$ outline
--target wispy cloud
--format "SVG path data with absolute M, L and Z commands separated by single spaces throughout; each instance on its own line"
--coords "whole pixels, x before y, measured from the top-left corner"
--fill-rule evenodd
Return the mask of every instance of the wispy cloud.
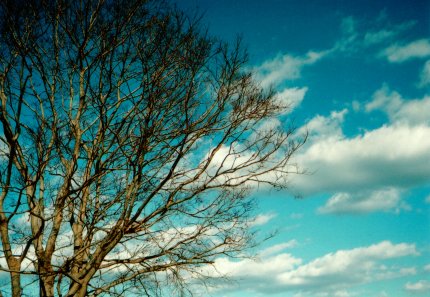
M 308 89 L 309 88 L 305 87 L 300 88 L 296 87 L 294 88 L 286 88 L 276 94 L 276 100 L 280 106 L 285 107 L 285 113 L 289 113 L 290 112 L 300 105 L 304 98 Z
M 342 19 L 340 27 L 342 33 L 341 37 L 337 40 L 332 48 L 328 52 L 333 54 L 338 53 L 358 53 L 373 47 L 387 46 L 387 42 L 392 42 L 395 38 L 399 38 L 400 35 L 413 27 L 417 23 L 414 21 L 408 21 L 397 24 L 392 24 L 385 20 L 381 20 L 369 22 L 369 21 L 350 16 L 349 16 Z
M 430 56 L 430 43 L 428 39 L 421 39 L 405 44 L 396 44 L 392 45 L 384 50 L 380 54 L 381 56 L 386 58 L 389 62 L 395 63 L 399 63 L 407 61 L 412 59 L 419 58 L 425 58 Z
M 420 78 L 419 87 L 424 87 L 429 85 L 430 83 L 430 60 L 428 60 L 424 65 L 424 66 L 420 75 Z
M 414 21 L 408 21 L 398 24 L 385 24 L 371 23 L 349 16 L 342 19 L 340 26 L 342 34 L 336 42 L 331 47 L 321 50 L 312 50 L 302 55 L 280 54 L 254 67 L 254 71 L 258 79 L 261 83 L 263 87 L 272 86 L 276 87 L 287 81 L 301 78 L 303 68 L 314 64 L 324 58 L 331 57 L 336 54 L 360 52 L 372 46 L 385 46 L 387 47 L 378 54 L 392 62 L 398 63 L 415 58 L 422 58 L 430 56 L 430 43 L 428 39 L 422 39 L 406 44 L 393 44 L 388 47 L 388 43 L 393 41 L 397 37 L 411 28 L 417 23 Z
M 405 289 L 410 292 L 422 294 L 430 292 L 430 281 L 426 280 L 421 280 L 415 283 L 409 282 L 405 285 Z
M 349 16 L 342 19 L 340 27 L 342 35 L 339 40 L 336 41 L 333 47 L 329 51 L 330 53 L 343 52 L 354 52 L 358 48 L 362 46 L 360 39 L 360 33 L 357 27 L 357 19 Z
M 306 66 L 311 65 L 315 63 L 325 56 L 328 53 L 323 51 L 321 52 L 311 51 L 302 56 L 294 56 L 289 54 L 279 55 L 272 59 L 266 61 L 260 65 L 256 66 L 254 70 L 258 79 L 263 87 L 267 87 L 272 85 L 277 86 L 284 82 L 288 80 L 292 80 L 300 78 L 302 69 Z
M 402 199 L 400 190 L 395 188 L 391 188 L 369 192 L 366 191 L 353 194 L 345 192 L 335 194 L 329 199 L 323 207 L 319 208 L 319 212 L 324 214 L 331 213 L 335 214 L 354 213 L 366 213 L 378 211 L 399 211 L 402 209 L 408 209 L 410 208 Z
M 370 45 L 377 44 L 383 42 L 392 38 L 396 35 L 396 32 L 392 30 L 382 29 L 382 30 L 370 32 L 367 32 L 364 37 L 364 42 L 366 45 Z
M 298 244 L 297 240 L 290 240 L 290 241 L 278 244 L 275 245 L 265 249 L 260 252 L 259 255 L 260 258 L 266 258 L 270 256 L 275 255 L 287 249 L 292 248 L 297 246 Z
M 268 223 L 270 221 L 278 215 L 275 213 L 268 213 L 266 214 L 260 214 L 255 217 L 252 221 L 250 221 L 248 225 L 251 227 L 264 225 Z
M 388 25 L 384 28 L 379 28 L 372 29 L 365 33 L 363 41 L 365 46 L 376 45 L 385 42 L 390 41 L 415 25 L 417 23 L 414 21 L 407 21 L 409 22 L 404 22 L 400 24 L 394 25 Z

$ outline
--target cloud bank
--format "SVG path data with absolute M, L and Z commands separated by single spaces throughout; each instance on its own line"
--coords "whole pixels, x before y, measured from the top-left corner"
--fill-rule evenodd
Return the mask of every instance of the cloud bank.
M 291 177 L 291 188 L 294 193 L 307 197 L 321 192 L 332 195 L 318 211 L 323 214 L 336 213 L 365 213 L 379 211 L 391 211 L 396 212 L 410 208 L 403 200 L 405 190 L 418 186 L 427 184 L 430 179 L 430 118 L 428 114 L 430 107 L 430 96 L 425 96 L 419 99 L 406 99 L 397 92 L 390 89 L 387 85 L 383 85 L 364 106 L 364 113 L 382 112 L 386 114 L 388 119 L 387 123 L 375 129 L 365 131 L 355 136 L 349 137 L 345 136 L 342 129 L 344 122 L 348 115 L 348 110 L 334 111 L 327 116 L 318 115 L 311 119 L 301 130 L 308 130 L 310 134 L 308 144 L 296 158 L 297 163 L 307 170 L 309 174 Z
M 214 264 L 215 268 L 207 271 L 215 275 L 226 275 L 235 280 L 240 280 L 240 284 L 243 288 L 234 287 L 224 284 L 216 287 L 216 291 L 227 291 L 246 288 L 248 291 L 269 294 L 288 291 L 292 291 L 304 293 L 323 293 L 333 296 L 348 289 L 357 284 L 369 283 L 416 274 L 415 268 L 390 266 L 389 260 L 398 258 L 409 257 L 418 255 L 415 245 L 406 243 L 395 244 L 389 241 L 383 241 L 373 245 L 346 250 L 341 250 L 327 254 L 306 263 L 301 259 L 285 252 L 284 250 L 295 246 L 296 242 L 292 241 L 269 248 L 261 252 L 261 258 L 255 261 L 248 259 L 237 261 L 232 261 L 226 258 L 217 259 Z

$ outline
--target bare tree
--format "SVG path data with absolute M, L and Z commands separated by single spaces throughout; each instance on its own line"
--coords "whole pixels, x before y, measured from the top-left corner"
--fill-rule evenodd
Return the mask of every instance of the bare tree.
M 269 127 L 268 123 L 284 109 L 271 91 L 263 91 L 244 68 L 246 56 L 238 44 L 229 46 L 210 37 L 193 21 L 168 5 L 155 1 L 136 0 L 22 1 L 1 1 L 0 8 L 0 188 L 1 271 L 10 275 L 10 295 L 19 296 L 40 290 L 40 296 L 117 296 L 135 292 L 151 295 L 162 294 L 162 287 L 186 291 L 187 280 L 201 277 L 199 268 L 209 264 L 219 255 L 235 256 L 253 242 L 248 223 L 253 204 L 248 194 L 254 187 L 265 184 L 284 188 L 288 173 L 290 157 L 304 141 L 292 141 L 292 128 Z

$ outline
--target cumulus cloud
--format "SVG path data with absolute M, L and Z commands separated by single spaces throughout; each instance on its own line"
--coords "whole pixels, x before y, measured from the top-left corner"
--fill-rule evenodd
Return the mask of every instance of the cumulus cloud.
M 326 193 L 331 195 L 326 204 L 317 210 L 322 214 L 361 213 L 380 211 L 388 211 L 397 212 L 411 208 L 404 200 L 404 191 L 411 187 L 427 184 L 430 179 L 430 118 L 427 113 L 430 108 L 430 96 L 425 96 L 420 99 L 405 99 L 397 92 L 385 85 L 374 93 L 372 100 L 365 105 L 363 110 L 367 112 L 381 111 L 387 114 L 389 123 L 373 130 L 365 131 L 354 137 L 347 137 L 343 132 L 342 126 L 348 114 L 348 110 L 334 111 L 326 116 L 317 115 L 299 130 L 309 130 L 309 141 L 301 152 L 295 156 L 295 160 L 308 174 L 290 177 L 290 188 L 296 195 L 307 196 L 317 193 Z
M 299 134 L 309 132 L 310 141 L 314 143 L 321 139 L 335 138 L 336 139 L 343 137 L 342 126 L 345 116 L 348 112 L 347 108 L 340 111 L 335 111 L 331 112 L 329 116 L 324 116 L 318 115 L 313 118 L 303 127 L 299 130 Z
M 346 290 L 337 290 L 339 291 L 321 292 L 300 292 L 293 295 L 293 297 L 348 297 L 357 296 L 357 295 Z
M 214 278 L 227 276 L 232 282 L 239 281 L 232 286 L 221 279 L 215 288 L 215 290 L 222 291 L 245 289 L 265 293 L 274 290 L 270 287 L 275 286 L 279 286 L 275 278 L 281 273 L 292 270 L 297 266 L 301 264 L 302 260 L 284 252 L 273 254 L 273 252 L 278 252 L 277 247 L 272 247 L 264 250 L 260 253 L 260 258 L 256 259 L 246 259 L 238 261 L 234 261 L 227 258 L 217 258 L 213 266 L 208 266 L 203 269 L 202 273 L 212 275 Z M 288 243 L 285 244 L 288 248 Z
M 291 291 L 295 292 L 301 296 L 311 292 L 321 294 L 321 296 L 347 296 L 347 290 L 357 284 L 375 282 L 379 280 L 390 279 L 415 274 L 415 269 L 406 267 L 402 268 L 391 266 L 386 262 L 392 259 L 418 255 L 415 245 L 406 243 L 395 244 L 387 240 L 373 245 L 346 250 L 340 250 L 315 259 L 307 263 L 303 263 L 303 260 L 285 252 L 285 249 L 295 245 L 294 241 L 271 247 L 262 252 L 260 259 L 256 261 L 247 259 L 239 261 L 233 261 L 226 258 L 220 258 L 215 261 L 215 267 L 211 272 L 229 276 L 234 280 L 240 280 L 240 285 L 250 291 L 259 292 L 267 294 Z M 227 285 L 218 287 L 218 290 L 233 290 Z
M 373 96 L 372 101 L 366 104 L 366 111 L 369 112 L 376 110 L 380 110 L 386 113 L 392 123 L 423 124 L 430 124 L 430 119 L 428 112 L 430 109 L 430 96 L 426 96 L 421 99 L 406 100 L 397 92 L 392 90 L 386 85 L 385 85 L 375 92 Z
M 369 191 L 392 187 L 408 187 L 427 183 L 430 178 L 430 127 L 422 125 L 415 126 L 401 125 L 384 126 L 349 139 L 345 137 L 322 137 L 315 141 L 310 143 L 304 152 L 296 157 L 298 163 L 308 170 L 312 174 L 293 176 L 291 182 L 292 189 L 303 195 L 307 195 L 324 192 L 328 193 L 361 191 L 365 188 Z M 334 127 L 328 130 L 333 131 Z
M 395 211 L 397 212 L 401 209 L 407 209 L 411 208 L 401 199 L 401 190 L 394 188 L 390 188 L 388 189 L 379 190 L 371 192 L 359 192 L 354 194 L 345 192 L 337 193 L 330 198 L 323 207 L 319 208 L 319 212 L 324 214 L 331 213 L 337 214 L 352 213 L 366 213 L 378 211 Z
M 420 281 L 413 283 L 409 282 L 405 285 L 405 289 L 410 292 L 414 293 L 418 293 L 422 294 L 430 292 L 430 281 L 424 280 L 420 280 Z
M 381 268 L 376 265 L 378 261 L 388 259 L 414 255 L 418 254 L 414 245 L 404 243 L 395 245 L 388 241 L 385 241 L 380 243 L 366 247 L 362 247 L 349 250 L 341 250 L 316 259 L 307 264 L 303 265 L 292 271 L 286 272 L 278 276 L 278 280 L 283 284 L 292 287 L 300 287 L 304 286 L 311 287 L 347 287 L 353 283 L 362 283 L 369 282 L 373 279 L 385 279 L 394 276 L 391 272 Z M 407 269 L 399 272 L 398 276 L 412 274 L 413 270 Z
M 387 48 L 380 53 L 381 56 L 386 58 L 390 62 L 395 63 L 399 63 L 407 61 L 412 59 L 419 58 L 424 58 L 430 56 L 430 43 L 428 39 L 421 39 L 405 44 L 395 44 Z

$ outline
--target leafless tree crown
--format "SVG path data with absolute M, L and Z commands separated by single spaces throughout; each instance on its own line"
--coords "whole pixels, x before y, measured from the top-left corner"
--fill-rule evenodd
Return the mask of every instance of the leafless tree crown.
M 0 3 L 0 233 L 1 239 L 0 276 L 10 284 L 5 290 L 14 296 L 39 294 L 43 296 L 123 296 L 135 293 L 150 295 L 162 294 L 162 288 L 185 291 L 189 280 L 205 277 L 203 268 L 220 255 L 234 256 L 250 244 L 249 213 L 252 208 L 248 190 L 260 185 L 284 186 L 289 169 L 289 158 L 302 143 L 291 141 L 292 130 L 269 124 L 283 109 L 271 91 L 263 91 L 244 67 L 246 56 L 237 44 L 230 46 L 209 37 L 196 22 L 159 1 L 128 0 L 32 1 L 6 1 Z

